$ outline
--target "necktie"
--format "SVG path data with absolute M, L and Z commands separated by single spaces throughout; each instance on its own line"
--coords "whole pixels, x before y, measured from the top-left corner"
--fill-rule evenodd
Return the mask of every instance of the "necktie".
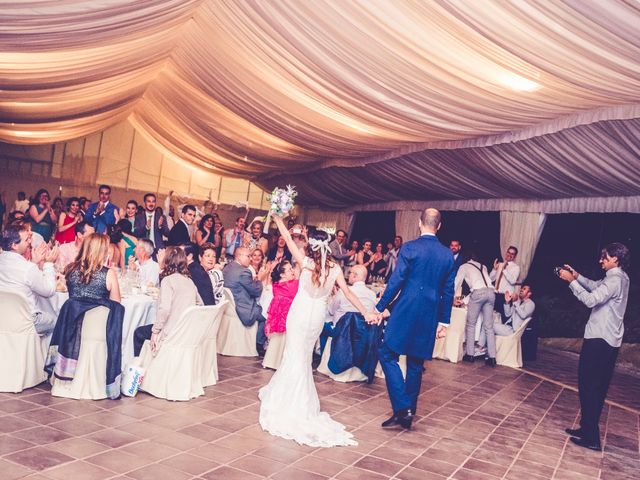
M 505 264 L 503 264 L 500 272 L 497 279 L 495 286 L 495 290 L 498 291 L 501 280 L 502 280 L 505 266 Z

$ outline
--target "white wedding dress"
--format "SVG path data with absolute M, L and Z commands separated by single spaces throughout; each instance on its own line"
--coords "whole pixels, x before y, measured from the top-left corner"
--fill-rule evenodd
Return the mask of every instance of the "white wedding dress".
M 323 287 L 317 287 L 312 283 L 311 274 L 315 264 L 308 256 L 304 261 L 297 294 L 288 313 L 286 328 L 286 342 L 282 362 L 268 384 L 259 391 L 259 397 L 261 401 L 259 422 L 262 428 L 271 434 L 314 447 L 324 447 L 357 445 L 352 434 L 347 431 L 343 425 L 331 419 L 328 413 L 320 411 L 320 404 L 312 373 L 312 356 L 315 344 L 324 326 L 328 298 L 339 272 L 337 266 L 332 267 Z

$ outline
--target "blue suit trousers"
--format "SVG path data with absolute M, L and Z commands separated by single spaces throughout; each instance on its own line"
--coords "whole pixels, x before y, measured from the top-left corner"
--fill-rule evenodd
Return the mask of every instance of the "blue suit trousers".
M 400 368 L 398 362 L 399 355 L 391 350 L 383 340 L 378 349 L 379 359 L 386 378 L 386 384 L 394 413 L 398 413 L 401 409 L 412 409 L 415 414 L 417 403 L 417 399 L 420 392 L 423 370 L 424 359 L 407 355 L 407 365 L 406 380 L 403 376 Z

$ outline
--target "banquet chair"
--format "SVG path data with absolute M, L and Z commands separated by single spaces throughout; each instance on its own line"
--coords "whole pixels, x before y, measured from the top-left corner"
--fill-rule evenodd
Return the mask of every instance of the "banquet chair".
M 203 365 L 204 357 L 210 358 L 210 352 L 203 356 L 203 350 L 211 339 L 211 330 L 215 328 L 214 324 L 218 315 L 225 307 L 225 303 L 212 306 L 194 306 L 186 309 L 168 335 L 162 340 L 158 352 L 154 355 L 151 349 L 151 344 L 149 340 L 145 341 L 140 353 L 139 364 L 145 371 L 140 389 L 156 397 L 171 400 L 186 401 L 204 394 L 204 370 Z M 207 371 L 207 380 L 211 378 Z
M 270 368 L 276 370 L 278 369 L 282 360 L 286 339 L 286 332 L 281 333 L 274 333 L 269 337 L 269 341 L 262 364 L 263 368 Z
M 219 379 L 217 361 L 217 337 L 220 326 L 221 319 L 227 306 L 227 302 L 223 301 L 210 308 L 213 318 L 210 327 L 206 330 L 201 349 L 202 359 L 202 380 L 203 386 L 215 385 Z
M 525 320 L 514 333 L 508 336 L 500 336 L 496 335 L 496 364 L 506 366 L 513 368 L 522 368 L 523 364 L 522 355 L 521 338 L 530 320 Z
M 465 340 L 466 316 L 466 309 L 454 307 L 451 314 L 449 326 L 445 337 L 437 339 L 435 341 L 432 357 L 456 363 L 460 361 L 464 354 L 463 344 Z
M 328 367 L 328 363 L 331 355 L 331 345 L 332 339 L 330 336 L 327 340 L 325 347 L 323 351 L 320 363 L 317 368 L 318 372 L 328 376 L 335 381 L 344 382 L 367 381 L 367 376 L 357 367 L 352 367 L 338 374 L 333 373 Z M 378 372 L 379 362 L 376 371 L 376 377 Z
M 51 392 L 52 396 L 78 399 L 87 399 L 98 400 L 107 398 L 106 383 L 107 348 L 106 337 L 106 328 L 109 309 L 103 306 L 99 306 L 85 312 L 82 324 L 80 349 L 75 374 L 73 380 L 61 380 L 52 375 L 50 380 L 52 387 Z
M 225 298 L 228 303 L 221 320 L 217 341 L 218 353 L 227 356 L 254 357 L 258 355 L 256 347 L 256 341 L 258 326 L 257 322 L 249 327 L 245 327 L 238 316 L 236 311 L 235 302 L 231 290 L 225 287 L 224 292 Z
M 26 298 L 19 294 L 8 292 L 0 292 L 0 300 L 3 310 L 2 320 L 0 320 L 0 392 L 11 392 L 16 393 L 45 381 L 47 376 L 44 370 L 45 358 L 45 352 L 48 347 L 50 336 L 41 337 L 36 331 Z
M 402 373 L 403 377 L 406 378 L 406 355 L 399 355 L 398 363 Z M 381 365 L 379 361 L 376 366 L 375 373 L 375 377 L 383 379 L 385 379 L 385 375 Z

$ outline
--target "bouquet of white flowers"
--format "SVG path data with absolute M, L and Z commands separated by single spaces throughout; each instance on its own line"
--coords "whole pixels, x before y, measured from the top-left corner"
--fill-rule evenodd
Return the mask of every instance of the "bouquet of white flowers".
M 294 200 L 298 194 L 293 186 L 287 185 L 286 189 L 276 187 L 267 197 L 267 199 L 271 204 L 269 211 L 265 220 L 264 228 L 264 232 L 267 233 L 270 225 L 271 215 L 273 214 L 284 217 L 294 208 Z

